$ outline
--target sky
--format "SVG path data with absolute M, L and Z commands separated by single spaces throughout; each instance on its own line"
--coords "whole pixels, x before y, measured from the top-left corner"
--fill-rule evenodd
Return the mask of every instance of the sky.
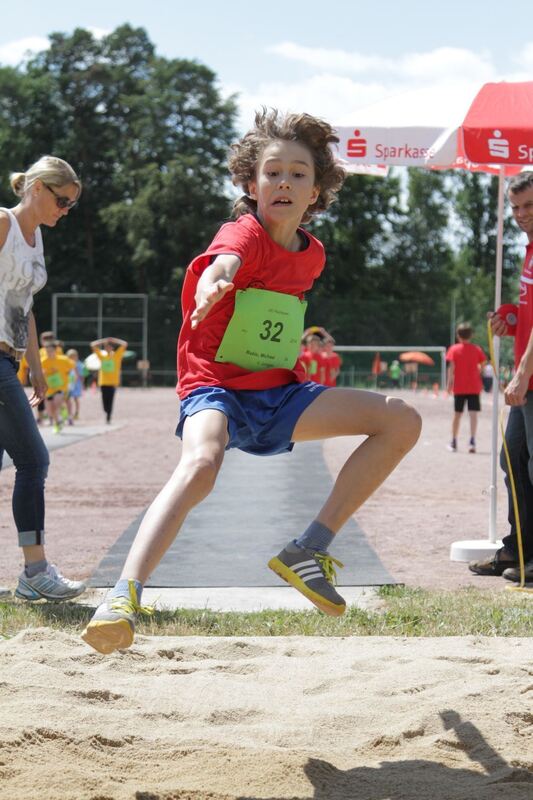
M 0 32 L 0 64 L 14 66 L 22 62 L 25 51 L 45 49 L 49 33 L 56 31 L 70 33 L 78 26 L 102 35 L 125 23 L 145 28 L 159 56 L 199 60 L 215 72 L 222 95 L 237 94 L 240 130 L 249 128 L 255 110 L 263 105 L 317 114 L 335 125 L 405 125 L 452 126 L 460 122 L 482 83 L 501 80 L 533 80 L 533 35 L 531 0 L 515 0 L 508 8 L 499 0 L 448 0 L 430 4 L 427 0 L 369 1 L 341 0 L 333 2 L 273 0 L 263 3 L 215 0 L 89 0 L 60 1 L 20 0 L 5 5 Z

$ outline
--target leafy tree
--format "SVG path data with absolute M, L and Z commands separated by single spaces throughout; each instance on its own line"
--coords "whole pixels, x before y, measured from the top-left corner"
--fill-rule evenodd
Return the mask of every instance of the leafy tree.
M 486 312 L 494 307 L 496 257 L 496 236 L 498 193 L 498 178 L 487 174 L 457 171 L 451 177 L 454 214 L 459 247 L 454 270 L 454 277 L 457 320 L 469 320 L 477 329 L 479 339 L 485 343 L 486 335 Z M 504 222 L 504 254 L 502 274 L 502 297 L 511 299 L 517 297 L 517 281 L 519 270 L 516 248 L 517 229 L 507 213 Z
M 379 296 L 384 258 L 391 247 L 391 238 L 394 225 L 399 216 L 399 180 L 393 176 L 385 180 L 359 175 L 353 175 L 348 177 L 335 203 L 326 214 L 313 223 L 312 230 L 324 244 L 327 257 L 327 266 L 311 293 L 307 317 L 309 321 L 318 321 L 330 330 L 339 342 L 363 344 L 376 341 L 376 300 Z
M 62 223 L 59 233 L 47 237 L 46 248 L 49 281 L 47 291 L 39 294 L 38 305 L 48 311 L 51 291 L 141 292 L 159 293 L 177 289 L 186 263 L 206 242 L 230 210 L 225 188 L 227 146 L 235 137 L 235 100 L 221 98 L 214 73 L 198 62 L 158 57 L 144 29 L 123 25 L 101 40 L 96 40 L 87 30 L 77 29 L 71 34 L 51 33 L 50 48 L 31 59 L 24 70 L 0 69 L 0 170 L 4 177 L 1 201 L 10 204 L 7 176 L 10 171 L 23 168 L 47 152 L 68 160 L 82 177 L 84 188 L 80 206 Z

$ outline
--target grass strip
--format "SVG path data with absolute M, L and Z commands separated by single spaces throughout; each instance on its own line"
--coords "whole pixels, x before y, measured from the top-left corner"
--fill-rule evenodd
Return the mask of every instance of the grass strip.
M 304 612 L 272 610 L 250 613 L 182 609 L 156 611 L 152 617 L 140 617 L 136 632 L 144 635 L 175 636 L 395 636 L 421 637 L 478 635 L 527 637 L 533 636 L 533 595 L 514 592 L 481 590 L 470 588 L 451 591 L 435 591 L 395 586 L 381 588 L 378 592 L 378 607 L 372 610 L 349 607 L 342 618 L 330 618 L 312 609 Z M 80 632 L 92 616 L 93 608 L 75 603 L 29 603 L 7 600 L 0 602 L 0 638 L 8 638 L 27 628 L 46 627 L 75 634 Z

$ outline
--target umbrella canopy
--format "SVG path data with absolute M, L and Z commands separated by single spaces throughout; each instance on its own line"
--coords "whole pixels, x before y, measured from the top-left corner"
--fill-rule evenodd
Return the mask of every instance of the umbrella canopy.
M 408 351 L 400 354 L 399 359 L 403 362 L 418 363 L 416 364 L 424 365 L 433 366 L 435 363 L 433 359 L 427 354 L 423 352 L 419 351 Z

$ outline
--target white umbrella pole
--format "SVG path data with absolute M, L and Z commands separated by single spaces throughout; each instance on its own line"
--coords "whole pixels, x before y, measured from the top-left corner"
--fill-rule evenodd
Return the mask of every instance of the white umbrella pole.
M 499 390 L 499 349 L 500 341 L 499 337 L 494 337 L 494 364 L 492 422 L 491 465 L 491 481 L 489 493 L 490 500 L 489 517 L 489 538 L 485 540 L 465 540 L 452 543 L 450 551 L 450 560 L 455 561 L 468 561 L 491 556 L 498 548 L 496 528 L 497 504 L 498 446 L 498 429 L 499 425 L 498 412 Z M 504 167 L 502 165 L 499 174 L 497 222 L 496 263 L 495 288 L 494 310 L 498 309 L 501 304 L 502 270 L 503 258 L 503 239 L 504 195 L 505 188 L 504 177 Z
M 489 522 L 489 538 L 492 543 L 497 541 L 496 527 L 497 499 L 498 451 L 498 438 L 499 416 L 498 412 L 499 398 L 499 349 L 500 342 L 499 337 L 494 337 L 494 366 L 495 374 L 493 378 L 492 436 L 491 457 L 491 476 Z M 498 188 L 497 240 L 496 245 L 496 266 L 494 310 L 498 309 L 501 305 L 503 250 L 504 191 L 505 190 L 504 167 L 500 165 Z

